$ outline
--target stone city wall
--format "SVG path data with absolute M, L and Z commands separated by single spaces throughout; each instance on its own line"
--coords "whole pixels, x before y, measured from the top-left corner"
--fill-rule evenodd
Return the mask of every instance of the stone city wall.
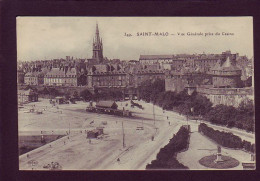
M 240 78 L 238 77 L 213 77 L 213 85 L 214 87 L 223 86 L 237 87 L 239 84 Z
M 254 100 L 253 92 L 253 88 L 203 88 L 199 87 L 201 88 L 197 88 L 197 92 L 205 96 L 212 102 L 214 106 L 219 104 L 223 104 L 224 105 L 238 107 L 241 102 L 246 99 L 249 99 Z
M 166 78 L 165 81 L 165 91 L 170 91 L 179 93 L 180 92 L 184 90 L 187 85 L 187 81 L 183 80 L 185 79 L 177 78 Z

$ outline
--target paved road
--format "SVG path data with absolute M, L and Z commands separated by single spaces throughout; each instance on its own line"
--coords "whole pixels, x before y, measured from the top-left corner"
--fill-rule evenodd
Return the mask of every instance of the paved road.
M 39 148 L 30 152 L 30 158 L 27 158 L 25 154 L 19 157 L 20 167 L 22 169 L 31 169 L 31 166 L 27 162 L 34 159 L 38 160 L 39 164 L 37 168 L 41 169 L 44 164 L 49 163 L 53 161 L 57 161 L 62 164 L 63 169 L 75 169 L 79 170 L 94 169 L 145 169 L 145 166 L 154 159 L 161 148 L 168 144 L 170 138 L 179 130 L 180 126 L 187 123 L 185 117 L 174 112 L 170 111 L 163 111 L 159 106 L 154 106 L 156 117 L 154 122 L 152 112 L 153 108 L 152 104 L 146 104 L 139 102 L 145 107 L 144 111 L 136 108 L 132 110 L 140 119 L 123 118 L 110 115 L 92 113 L 87 115 L 89 120 L 93 119 L 101 121 L 108 120 L 108 125 L 115 124 L 116 119 L 120 123 L 124 120 L 126 128 L 126 141 L 127 147 L 122 149 L 121 128 L 111 127 L 105 128 L 110 132 L 109 137 L 103 140 L 93 140 L 92 144 L 88 144 L 85 134 L 80 133 L 80 131 L 86 129 L 88 123 L 83 123 L 81 128 L 71 128 L 71 134 L 73 135 L 68 141 L 66 137 L 51 143 L 52 147 L 50 149 L 49 144 Z M 206 123 L 215 129 L 230 131 L 235 134 L 242 137 L 247 140 L 254 141 L 254 135 L 240 130 L 231 129 Z M 59 109 L 67 113 L 67 115 L 78 113 L 76 117 L 80 117 L 76 119 L 81 119 L 86 117 L 85 109 L 77 109 L 75 104 L 75 110 L 59 107 Z M 145 127 L 144 132 L 139 132 L 135 130 L 136 126 L 141 124 Z M 199 123 L 194 120 L 190 120 L 189 124 L 196 129 Z M 56 131 L 65 132 L 67 129 L 65 125 L 65 128 L 55 128 Z M 155 134 L 155 140 L 151 142 L 151 136 Z M 51 131 L 48 129 L 43 129 L 43 131 Z M 155 133 L 155 127 L 159 128 Z M 172 125 L 167 125 L 169 121 Z M 120 157 L 120 162 L 116 161 Z M 66 144 L 63 143 L 65 139 Z
M 239 130 L 236 128 L 228 128 L 224 126 L 221 126 L 215 125 L 205 121 L 201 121 L 201 122 L 203 122 L 209 126 L 213 128 L 221 131 L 225 131 L 233 133 L 233 134 L 238 136 L 245 140 L 252 142 L 250 143 L 255 143 L 255 134 L 251 133 L 249 133 L 243 130 Z M 187 122 L 186 116 L 180 115 L 178 113 L 171 111 L 164 111 L 164 113 L 158 115 L 158 116 L 167 117 L 168 115 L 169 119 L 171 118 L 175 120 L 183 121 L 183 123 L 187 123 Z M 194 124 L 199 125 L 200 123 L 200 121 L 199 121 L 193 120 L 188 120 L 188 121 L 190 124 Z

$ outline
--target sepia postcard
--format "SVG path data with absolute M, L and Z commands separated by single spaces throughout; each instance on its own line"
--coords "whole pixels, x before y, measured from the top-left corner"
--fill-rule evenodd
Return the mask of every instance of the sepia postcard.
M 18 128 L 19 170 L 44 170 L 48 171 L 59 170 L 243 170 L 256 170 L 254 75 L 253 29 L 253 17 L 248 16 L 234 17 L 86 17 L 16 16 L 17 36 L 17 76 Z

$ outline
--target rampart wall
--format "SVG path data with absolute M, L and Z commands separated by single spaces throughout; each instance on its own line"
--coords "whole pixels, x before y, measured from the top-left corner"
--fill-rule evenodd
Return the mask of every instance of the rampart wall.
M 249 99 L 254 100 L 253 92 L 253 88 L 210 88 L 198 87 L 197 90 L 198 93 L 205 96 L 212 102 L 214 106 L 219 104 L 223 104 L 224 105 L 238 107 L 241 102 L 245 99 Z

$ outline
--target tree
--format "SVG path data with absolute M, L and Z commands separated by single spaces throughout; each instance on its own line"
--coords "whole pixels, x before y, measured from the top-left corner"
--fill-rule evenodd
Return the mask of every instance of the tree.
M 70 95 L 67 91 L 65 94 L 65 97 L 67 100 L 70 99 Z
M 182 114 L 186 115 L 190 115 L 191 111 L 190 113 L 190 107 L 188 103 L 182 103 L 184 104 L 180 104 L 177 108 L 178 111 Z
M 44 88 L 44 89 L 38 92 L 41 94 L 46 95 L 50 94 L 49 90 L 45 87 Z
M 211 109 L 205 116 L 207 120 L 211 122 L 216 124 L 227 125 L 227 122 L 235 119 L 236 116 L 238 112 L 233 106 L 219 105 L 217 105 L 217 106 Z
M 60 94 L 60 93 L 57 89 L 53 88 L 51 88 L 49 89 L 50 95 L 55 96 L 59 96 Z
M 194 114 L 197 115 L 204 115 L 211 110 L 212 106 L 212 104 L 208 98 L 204 96 L 197 94 L 196 94 L 193 99 L 191 104 L 191 107 L 195 108 L 194 109 Z
M 241 110 L 241 112 L 249 115 L 253 115 L 254 113 L 254 105 L 253 101 L 247 98 L 245 99 L 240 103 L 238 108 L 240 112 Z
M 77 91 L 74 91 L 73 96 L 74 98 L 78 98 L 79 96 Z
M 235 126 L 235 122 L 233 121 L 228 121 L 227 126 L 229 128 L 231 128 Z
M 138 87 L 141 99 L 145 100 L 147 102 L 153 101 L 151 102 L 156 103 L 157 96 L 161 93 L 165 91 L 165 85 L 164 80 L 157 79 L 153 81 L 151 80 L 150 80 L 143 82 L 141 86 Z
M 82 76 L 81 74 L 79 78 L 78 79 L 78 84 L 83 86 L 87 84 L 87 77 L 84 73 Z
M 80 91 L 80 96 L 83 97 L 84 100 L 89 101 L 93 99 L 93 96 L 91 92 L 87 89 L 83 90 L 81 93 Z

